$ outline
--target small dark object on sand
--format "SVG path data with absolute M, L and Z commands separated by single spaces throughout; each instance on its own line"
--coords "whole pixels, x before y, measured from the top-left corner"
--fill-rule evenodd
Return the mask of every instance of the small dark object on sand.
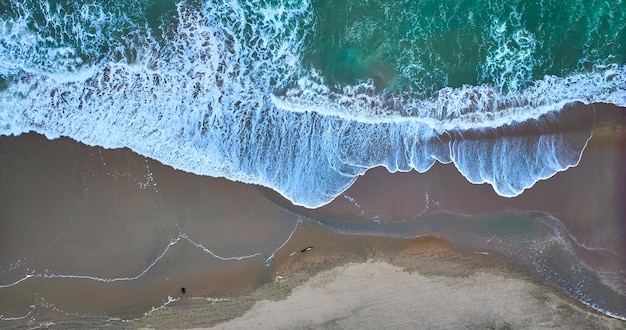
M 307 247 L 303 249 L 299 252 L 304 253 L 310 251 L 313 247 Z
M 182 294 L 185 294 L 186 292 L 185 286 L 184 288 L 183 286 L 180 290 Z

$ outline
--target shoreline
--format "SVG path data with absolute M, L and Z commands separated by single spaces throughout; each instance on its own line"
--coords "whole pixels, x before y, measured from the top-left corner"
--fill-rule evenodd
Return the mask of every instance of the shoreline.
M 331 272 L 340 280 L 353 276 L 353 266 L 402 281 L 450 282 L 485 272 L 500 284 L 515 279 L 534 287 L 533 292 L 550 293 L 544 300 L 585 316 L 592 325 L 622 328 L 624 323 L 585 305 L 557 281 L 572 281 L 592 275 L 594 283 L 583 283 L 593 302 L 612 296 L 614 309 L 625 304 L 616 295 L 624 284 L 623 278 L 600 278 L 592 272 L 567 278 L 571 266 L 588 267 L 599 274 L 619 274 L 626 269 L 626 260 L 618 252 L 624 241 L 626 210 L 619 200 L 626 195 L 626 132 L 623 121 L 610 117 L 600 121 L 577 166 L 538 183 L 516 199 L 498 196 L 489 185 L 472 185 L 450 164 L 437 164 L 426 173 L 389 173 L 377 167 L 358 179 L 352 187 L 327 206 L 313 210 L 290 206 L 275 193 L 260 187 L 181 172 L 125 149 L 92 148 L 66 138 L 50 141 L 37 134 L 0 138 L 0 182 L 6 190 L 0 190 L 0 249 L 0 293 L 8 298 L 0 302 L 1 327 L 18 328 L 40 324 L 63 328 L 102 327 L 135 328 L 139 327 L 182 328 L 216 325 L 242 316 L 262 300 L 288 301 L 292 293 L 309 287 L 319 274 Z M 548 249 L 531 243 L 563 239 L 563 245 Z M 550 223 L 540 217 L 546 215 L 559 217 Z M 479 323 L 483 326 L 505 326 L 505 323 Z M 555 269 L 561 276 L 549 277 Z M 532 298 L 524 303 L 538 304 Z M 540 268 L 528 268 L 539 262 Z M 216 307 L 221 316 L 215 319 Z M 30 272 L 38 276 L 23 277 Z
M 615 329 L 623 327 L 626 322 L 612 318 L 591 309 L 536 276 L 498 256 L 478 253 L 457 248 L 438 238 L 428 237 L 409 239 L 379 238 L 375 250 L 364 242 L 373 238 L 341 235 L 319 227 L 308 229 L 322 236 L 342 236 L 344 242 L 338 245 L 354 246 L 360 240 L 363 248 L 355 254 L 336 246 L 333 252 L 311 250 L 305 255 L 298 253 L 299 246 L 287 246 L 276 270 L 268 270 L 275 275 L 270 282 L 240 296 L 224 296 L 176 302 L 166 308 L 158 310 L 139 321 L 131 323 L 129 328 L 158 329 L 170 328 L 185 329 L 238 329 L 258 326 L 277 329 L 314 327 L 325 328 L 367 327 L 376 328 L 390 324 L 439 327 L 453 326 L 492 327 L 496 328 L 544 325 L 563 329 L 578 326 L 592 328 Z M 414 306 L 431 306 L 447 307 L 435 314 L 432 307 L 421 309 Z M 501 304 L 505 312 L 496 309 Z M 356 311 L 367 310 L 367 315 Z M 379 249 L 387 244 L 388 250 Z M 297 252 L 290 257 L 288 251 Z M 313 223 L 304 226 L 318 227 Z M 338 242 L 335 237 L 329 241 Z
M 171 298 L 171 302 L 155 308 L 136 319 L 120 319 L 94 316 L 80 317 L 65 314 L 61 319 L 42 323 L 49 328 L 78 329 L 86 327 L 121 329 L 238 329 L 262 326 L 269 328 L 308 328 L 382 327 L 393 317 L 394 323 L 406 326 L 502 328 L 530 327 L 539 325 L 559 329 L 578 327 L 602 329 L 619 329 L 626 326 L 626 321 L 611 317 L 590 308 L 534 274 L 501 256 L 459 248 L 440 238 L 430 236 L 405 239 L 340 234 L 309 221 L 303 221 L 293 236 L 277 254 L 274 263 L 261 269 L 252 286 L 220 290 L 209 295 L 195 295 L 191 286 L 185 295 L 179 294 Z M 299 252 L 312 242 L 315 246 L 307 252 Z M 414 306 L 439 306 L 439 313 L 431 307 L 420 309 Z M 353 313 L 358 310 L 368 310 L 366 319 L 362 313 Z M 339 304 L 338 310 L 328 308 L 329 304 Z M 363 323 L 378 319 L 380 323 Z M 314 299 L 309 302 L 303 300 L 310 296 Z M 204 275 L 196 274 L 199 282 Z

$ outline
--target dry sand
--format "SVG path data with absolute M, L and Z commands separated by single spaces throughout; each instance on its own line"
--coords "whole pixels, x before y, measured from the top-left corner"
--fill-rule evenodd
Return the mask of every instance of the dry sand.
M 466 277 L 424 276 L 418 272 L 410 273 L 399 267 L 383 262 L 350 264 L 320 273 L 295 290 L 287 299 L 279 301 L 262 300 L 242 316 L 214 327 L 218 329 L 248 329 L 255 328 L 278 329 L 308 328 L 369 329 L 396 328 L 481 328 L 485 329 L 504 328 L 564 328 L 571 329 L 581 326 L 587 328 L 616 327 L 620 325 L 590 314 L 533 283 L 516 278 L 480 272 Z

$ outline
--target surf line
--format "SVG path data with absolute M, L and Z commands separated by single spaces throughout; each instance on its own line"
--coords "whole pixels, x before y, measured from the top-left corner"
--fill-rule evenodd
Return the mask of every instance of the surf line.
M 94 276 L 86 275 L 56 274 L 52 273 L 35 273 L 34 271 L 15 281 L 7 284 L 0 284 L 0 289 L 12 287 L 32 278 L 42 278 L 81 279 L 96 281 L 106 283 L 110 283 L 124 281 L 133 281 L 139 279 L 151 270 L 168 252 L 171 248 L 182 240 L 186 241 L 197 248 L 208 254 L 214 258 L 224 261 L 240 261 L 257 257 L 262 257 L 262 254 L 258 252 L 248 255 L 226 257 L 218 255 L 214 251 L 195 241 L 186 234 L 181 232 L 177 237 L 171 240 L 159 256 L 152 261 L 145 269 L 135 276 L 111 278 L 103 278 Z M 296 225 L 285 241 L 268 256 L 264 261 L 265 266 L 269 266 L 276 253 L 290 241 L 298 227 L 301 220 L 299 218 Z
M 300 217 L 299 217 L 294 228 L 291 233 L 285 241 L 278 248 L 274 250 L 270 256 L 266 258 L 264 263 L 266 267 L 270 265 L 271 261 L 275 256 L 275 254 L 287 244 L 291 239 L 298 228 L 301 221 L 302 221 Z

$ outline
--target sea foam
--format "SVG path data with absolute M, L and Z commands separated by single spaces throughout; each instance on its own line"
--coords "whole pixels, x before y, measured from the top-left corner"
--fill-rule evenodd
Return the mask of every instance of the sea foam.
M 489 183 L 502 196 L 516 196 L 539 180 L 577 164 L 590 132 L 519 137 L 501 135 L 520 123 L 553 121 L 567 104 L 604 102 L 626 107 L 626 67 L 612 63 L 563 77 L 548 76 L 515 90 L 486 85 L 441 89 L 431 97 L 418 97 L 409 91 L 392 93 L 377 91 L 371 80 L 352 86 L 328 86 L 318 71 L 302 64 L 303 42 L 315 25 L 310 1 L 283 0 L 275 3 L 210 0 L 199 6 L 178 3 L 175 23 L 161 25 L 162 35 L 155 35 L 152 29 L 117 10 L 93 3 L 79 6 L 71 15 L 59 9 L 53 10 L 40 0 L 32 9 L 12 1 L 13 16 L 0 16 L 0 76 L 6 86 L 0 89 L 0 135 L 17 135 L 34 130 L 52 139 L 64 135 L 87 144 L 113 148 L 126 147 L 183 171 L 271 187 L 296 204 L 314 208 L 330 202 L 370 168 L 382 165 L 391 171 L 427 171 L 436 161 L 454 164 L 472 183 Z M 42 11 L 45 23 L 33 24 L 33 11 Z M 485 138 L 465 139 L 463 131 L 472 131 Z M 120 31 L 134 31 L 126 38 L 119 38 Z M 521 45 L 529 42 L 524 34 L 519 36 Z M 54 22 L 77 22 L 73 24 L 58 24 Z

